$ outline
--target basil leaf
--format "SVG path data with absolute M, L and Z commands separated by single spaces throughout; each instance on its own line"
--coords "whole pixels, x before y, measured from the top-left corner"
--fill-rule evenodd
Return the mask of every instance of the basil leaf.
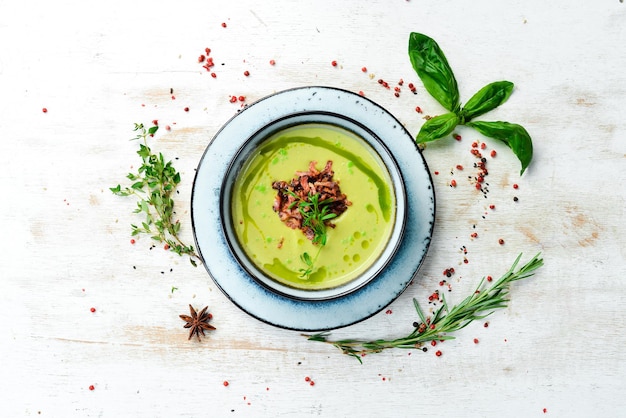
M 451 112 L 457 112 L 459 109 L 459 93 L 456 80 L 452 71 L 443 52 L 435 41 L 428 36 L 418 33 L 412 32 L 409 38 L 409 56 L 413 67 L 417 74 L 432 97 L 436 99 L 444 108 Z
M 437 116 L 428 120 L 422 126 L 416 138 L 416 142 L 419 143 L 429 142 L 443 137 L 451 133 L 459 123 L 460 119 L 456 114 L 452 112 Z
M 485 136 L 502 141 L 515 153 L 521 163 L 521 168 L 520 175 L 522 175 L 532 160 L 533 152 L 532 140 L 529 134 L 521 125 L 498 121 L 496 122 L 485 122 L 477 121 L 466 124 L 475 129 Z
M 471 97 L 469 101 L 465 105 L 461 111 L 461 117 L 463 122 L 468 122 L 473 118 L 481 115 L 489 111 L 494 109 L 507 101 L 513 90 L 514 84 L 508 81 L 499 81 L 488 84 Z

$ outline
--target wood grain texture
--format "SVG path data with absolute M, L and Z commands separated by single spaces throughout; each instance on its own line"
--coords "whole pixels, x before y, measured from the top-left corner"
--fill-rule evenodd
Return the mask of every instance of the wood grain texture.
M 618 0 L 472 2 L 403 0 L 289 2 L 125 2 L 115 0 L 93 4 L 75 1 L 0 2 L 0 181 L 2 185 L 0 224 L 4 233 L 0 245 L 0 416 L 96 417 L 348 416 L 555 417 L 621 416 L 626 409 L 626 326 L 625 238 L 626 126 L 623 115 L 626 99 L 625 5 Z M 506 148 L 464 128 L 456 130 L 464 139 L 431 143 L 424 152 L 437 192 L 437 217 L 432 246 L 415 282 L 385 311 L 363 322 L 334 332 L 333 337 L 397 337 L 408 333 L 415 318 L 412 297 L 427 305 L 427 296 L 438 289 L 444 268 L 455 267 L 448 299 L 459 302 L 483 275 L 499 276 L 521 251 L 526 259 L 541 251 L 546 263 L 534 278 L 513 285 L 510 306 L 488 318 L 489 328 L 478 322 L 457 333 L 457 339 L 440 345 L 442 357 L 416 350 L 387 352 L 365 357 L 363 366 L 329 346 L 307 341 L 296 332 L 277 329 L 241 313 L 217 288 L 205 270 L 142 240 L 129 244 L 134 201 L 114 196 L 108 191 L 137 166 L 136 143 L 131 142 L 133 123 L 157 120 L 162 127 L 152 145 L 174 161 L 182 176 L 177 203 L 184 239 L 192 242 L 189 202 L 195 167 L 211 138 L 239 108 L 228 97 L 244 95 L 248 104 L 281 89 L 307 85 L 330 85 L 362 93 L 390 110 L 414 136 L 427 116 L 443 111 L 424 91 L 407 58 L 406 47 L 410 31 L 426 33 L 438 41 L 456 73 L 463 101 L 488 82 L 507 78 L 517 86 L 509 101 L 488 118 L 520 123 L 533 135 L 535 150 L 534 162 L 520 179 L 518 162 Z M 189 305 L 210 307 L 217 329 L 201 342 L 189 340 L 179 316 Z M 473 187 L 471 141 L 485 142 L 498 156 L 489 159 L 489 192 L 485 197 Z M 215 79 L 196 60 L 206 47 L 213 49 Z M 399 99 L 376 82 L 382 78 L 394 86 L 402 78 L 406 84 Z M 407 83 L 418 86 L 418 95 L 409 94 Z

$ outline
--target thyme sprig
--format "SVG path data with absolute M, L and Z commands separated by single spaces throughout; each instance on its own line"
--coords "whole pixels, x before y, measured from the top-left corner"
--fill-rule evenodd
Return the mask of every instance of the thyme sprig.
M 384 350 L 393 348 L 410 349 L 420 348 L 424 343 L 436 340 L 450 340 L 455 338 L 451 333 L 458 331 L 470 324 L 471 322 L 485 318 L 498 309 L 505 308 L 509 299 L 509 287 L 512 282 L 532 276 L 537 269 L 543 265 L 543 260 L 539 253 L 524 265 L 516 270 L 522 254 L 518 256 L 508 271 L 490 286 L 487 287 L 484 276 L 480 281 L 475 291 L 458 304 L 450 308 L 445 298 L 442 298 L 442 304 L 432 317 L 426 316 L 420 307 L 416 299 L 412 299 L 420 321 L 414 322 L 414 329 L 406 337 L 390 340 L 381 339 L 375 340 L 347 339 L 333 341 L 329 339 L 330 332 L 323 332 L 312 335 L 303 335 L 309 340 L 331 344 L 346 354 L 355 358 L 362 363 L 361 357 L 366 354 L 378 353 Z
M 119 196 L 134 196 L 138 198 L 137 207 L 132 213 L 145 214 L 144 221 L 139 225 L 131 224 L 132 231 L 130 235 L 149 234 L 154 241 L 166 244 L 168 249 L 181 256 L 188 255 L 192 265 L 197 266 L 198 255 L 196 254 L 193 246 L 184 244 L 178 235 L 181 225 L 179 221 L 173 219 L 174 213 L 174 200 L 172 196 L 181 180 L 180 175 L 173 166 L 171 161 L 166 162 L 162 153 L 155 154 L 148 145 L 148 137 L 153 137 L 159 126 L 153 126 L 148 129 L 142 124 L 136 124 L 133 131 L 138 133 L 132 140 L 140 140 L 138 155 L 142 158 L 142 163 L 136 173 L 129 173 L 126 177 L 133 182 L 131 186 L 122 188 L 119 184 L 115 187 L 110 188 L 111 192 Z

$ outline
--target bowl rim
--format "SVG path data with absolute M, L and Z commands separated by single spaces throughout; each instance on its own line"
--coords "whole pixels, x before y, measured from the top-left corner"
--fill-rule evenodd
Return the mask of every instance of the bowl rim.
M 406 209 L 406 192 L 401 172 L 393 155 L 383 141 L 360 122 L 336 113 L 324 111 L 308 111 L 285 115 L 265 125 L 244 141 L 229 164 L 220 189 L 220 219 L 227 243 L 233 256 L 248 273 L 258 282 L 270 290 L 290 298 L 306 300 L 323 300 L 341 298 L 367 284 L 379 274 L 393 258 L 402 241 L 407 214 Z M 232 232 L 232 217 L 230 213 L 234 183 L 241 169 L 254 154 L 256 149 L 277 133 L 295 126 L 305 124 L 315 124 L 335 126 L 352 133 L 373 154 L 390 178 L 394 200 L 394 222 L 386 244 L 380 250 L 375 260 L 358 276 L 340 285 L 322 289 L 303 289 L 283 284 L 270 277 L 250 260 L 234 232 Z M 354 130 L 360 130 L 364 135 Z

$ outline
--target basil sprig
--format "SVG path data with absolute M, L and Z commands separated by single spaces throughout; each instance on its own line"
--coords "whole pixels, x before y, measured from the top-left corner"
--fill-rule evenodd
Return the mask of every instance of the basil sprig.
M 513 91 L 514 83 L 507 81 L 499 81 L 488 84 L 471 97 L 463 107 L 460 103 L 460 97 L 457 82 L 453 72 L 442 50 L 433 39 L 425 35 L 415 32 L 410 34 L 408 52 L 413 67 L 429 94 L 443 106 L 449 112 L 429 119 L 423 124 L 416 138 L 416 143 L 423 143 L 433 141 L 449 135 L 459 125 L 465 125 L 475 129 L 485 136 L 498 140 L 506 144 L 518 158 L 521 164 L 521 176 L 532 160 L 533 150 L 531 137 L 521 125 L 504 122 L 480 122 L 471 120 L 496 108 L 507 101 Z

